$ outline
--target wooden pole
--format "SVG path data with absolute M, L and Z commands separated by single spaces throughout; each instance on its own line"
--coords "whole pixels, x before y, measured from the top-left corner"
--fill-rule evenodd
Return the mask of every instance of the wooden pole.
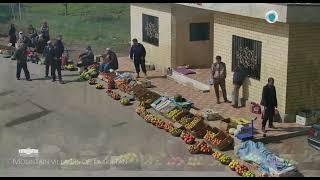
M 21 3 L 19 3 L 19 19 L 21 22 Z

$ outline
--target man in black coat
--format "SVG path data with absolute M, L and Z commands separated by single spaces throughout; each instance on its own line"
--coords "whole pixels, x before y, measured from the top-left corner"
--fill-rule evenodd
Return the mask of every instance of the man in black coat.
M 48 73 L 49 75 L 49 69 L 51 65 L 51 76 L 52 74 L 52 68 L 53 70 L 52 63 L 53 61 L 55 56 L 55 52 L 54 47 L 51 41 L 48 41 L 47 45 L 44 49 L 43 54 L 45 58 L 45 78 L 49 78 Z
M 19 47 L 15 52 L 13 56 L 13 58 L 17 60 L 17 67 L 16 76 L 17 80 L 21 80 L 20 79 L 21 70 L 23 69 L 27 81 L 33 81 L 30 78 L 30 74 L 28 70 L 27 63 L 27 54 L 26 56 L 27 45 L 23 43 Z
M 269 79 L 268 77 L 268 84 L 263 87 L 262 97 L 261 101 L 261 105 L 264 106 L 264 110 L 265 110 L 263 119 L 262 124 L 262 130 L 264 133 L 266 132 L 265 127 L 268 120 L 269 120 L 269 128 L 271 128 L 275 129 L 275 127 L 273 125 L 273 120 L 275 112 L 275 108 L 277 108 L 277 103 L 276 90 L 274 84 L 274 80 L 271 76 Z
M 240 64 L 241 65 L 237 65 L 237 66 L 234 70 L 233 78 L 234 92 L 234 102 L 233 106 L 234 108 L 238 108 L 239 90 L 240 88 L 243 84 L 246 77 L 248 77 L 248 74 L 244 67 Z
M 64 51 L 64 46 L 62 42 L 62 37 L 63 36 L 59 35 L 54 45 L 55 55 L 52 65 L 52 81 L 54 81 L 56 80 L 56 76 L 55 71 L 59 72 L 58 73 L 59 82 L 62 84 L 63 84 L 61 72 L 62 59 L 61 58 Z
M 130 50 L 130 59 L 133 59 L 134 61 L 134 65 L 136 70 L 137 76 L 135 77 L 139 78 L 140 76 L 139 77 L 140 69 L 140 65 L 145 77 L 147 77 L 147 73 L 145 65 L 145 61 L 146 51 L 143 45 L 139 43 L 137 39 L 134 39 L 132 40 L 133 44 Z

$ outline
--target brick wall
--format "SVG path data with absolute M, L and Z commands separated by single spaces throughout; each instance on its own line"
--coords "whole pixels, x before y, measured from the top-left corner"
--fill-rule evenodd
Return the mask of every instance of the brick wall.
M 135 3 L 136 4 L 131 4 L 130 8 L 131 24 L 131 39 L 136 38 L 145 46 L 147 54 L 146 57 L 146 61 L 156 65 L 158 67 L 162 68 L 171 67 L 171 40 L 172 42 L 171 35 L 171 18 L 172 20 L 171 11 L 171 5 L 165 3 L 161 4 L 157 3 L 148 3 L 143 4 Z M 159 46 L 155 46 L 146 42 L 142 42 L 142 14 L 145 14 L 155 16 L 159 18 Z
M 290 112 L 294 112 L 299 111 L 305 109 L 311 109 L 320 108 L 320 24 L 289 24 L 289 48 L 288 71 L 287 98 L 287 102 L 286 111 Z
M 285 112 L 287 72 L 288 50 L 289 27 L 287 24 L 281 23 L 270 24 L 262 19 L 251 18 L 223 13 L 217 13 L 214 14 L 214 34 L 213 57 L 220 55 L 227 66 L 227 75 L 226 84 L 228 95 L 232 94 L 232 73 L 231 69 L 232 59 L 232 35 L 235 35 L 255 40 L 262 42 L 261 71 L 261 77 L 260 81 L 252 79 L 249 80 L 248 85 L 248 90 L 245 94 L 249 97 L 249 101 L 260 102 L 261 98 L 262 88 L 266 83 L 269 76 L 274 77 L 277 92 L 278 104 L 280 112 Z

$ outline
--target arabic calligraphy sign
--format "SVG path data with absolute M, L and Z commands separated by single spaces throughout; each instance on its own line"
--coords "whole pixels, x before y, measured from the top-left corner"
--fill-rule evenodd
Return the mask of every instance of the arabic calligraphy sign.
M 143 41 L 158 46 L 159 44 L 159 22 L 158 17 L 148 15 L 144 14 L 142 14 L 142 23 Z
M 261 62 L 261 49 L 262 43 L 259 41 L 254 40 L 241 37 L 233 35 L 232 46 L 232 70 L 234 70 L 236 66 L 241 64 L 248 72 L 250 77 L 254 79 L 260 80 Z

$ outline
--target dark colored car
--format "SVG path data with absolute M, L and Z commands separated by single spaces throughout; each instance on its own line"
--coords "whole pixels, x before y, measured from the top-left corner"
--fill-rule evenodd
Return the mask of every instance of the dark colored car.
M 313 125 L 309 132 L 308 137 L 308 141 L 309 145 L 313 147 L 318 150 L 320 150 L 320 124 L 317 124 Z

